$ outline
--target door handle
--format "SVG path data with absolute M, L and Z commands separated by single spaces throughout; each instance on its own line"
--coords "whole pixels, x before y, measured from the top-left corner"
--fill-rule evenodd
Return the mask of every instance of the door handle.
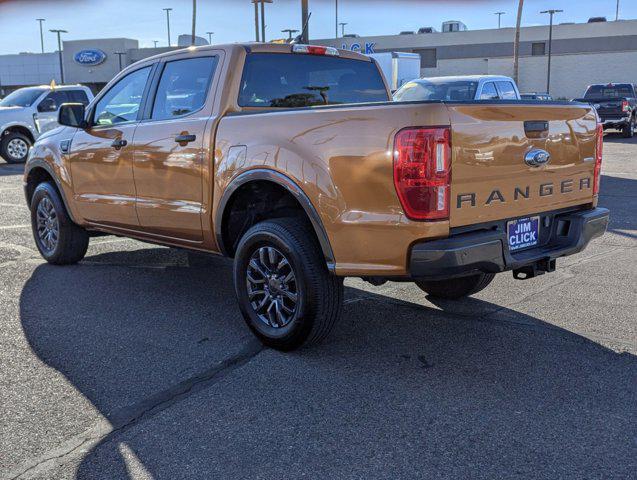
M 175 137 L 175 142 L 179 143 L 180 144 L 185 144 L 196 141 L 196 135 L 190 134 L 181 134 Z
M 123 139 L 115 139 L 112 143 L 111 145 L 114 149 L 119 150 L 123 147 L 127 145 L 127 141 Z

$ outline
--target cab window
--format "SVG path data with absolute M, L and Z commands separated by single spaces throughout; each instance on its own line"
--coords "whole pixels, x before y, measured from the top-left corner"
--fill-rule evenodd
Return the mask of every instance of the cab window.
M 51 91 L 38 105 L 37 110 L 42 113 L 47 112 L 53 112 L 57 111 L 60 106 L 64 103 L 69 103 L 69 98 L 66 91 Z
M 492 82 L 488 82 L 483 85 L 482 91 L 480 97 L 481 100 L 486 100 L 499 99 L 498 93 L 496 89 L 495 84 Z
M 155 98 L 151 118 L 155 120 L 168 119 L 187 115 L 200 109 L 204 105 L 214 72 L 218 61 L 218 57 L 200 57 L 167 62 L 163 70 Z
M 105 125 L 114 125 L 122 123 L 135 121 L 137 119 L 145 87 L 152 67 L 145 67 L 129 74 L 116 83 L 96 104 L 93 123 L 98 126 Z
M 517 95 L 512 83 L 508 81 L 497 81 L 497 87 L 499 94 L 500 98 L 506 100 L 517 100 Z

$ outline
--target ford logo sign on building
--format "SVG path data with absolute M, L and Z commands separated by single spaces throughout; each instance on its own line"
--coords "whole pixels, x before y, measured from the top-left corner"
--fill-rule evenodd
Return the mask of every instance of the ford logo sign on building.
M 104 62 L 106 58 L 106 54 L 102 50 L 96 49 L 86 49 L 78 52 L 74 55 L 74 59 L 76 63 L 83 65 L 91 66 L 98 65 Z

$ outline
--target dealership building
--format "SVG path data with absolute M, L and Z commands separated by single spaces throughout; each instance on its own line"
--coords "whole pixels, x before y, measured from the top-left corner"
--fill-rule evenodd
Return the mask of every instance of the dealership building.
M 446 22 L 446 30 L 452 29 L 457 31 L 418 33 L 403 32 L 399 35 L 312 40 L 312 43 L 333 46 L 366 53 L 397 51 L 418 53 L 421 57 L 421 76 L 477 74 L 499 74 L 513 76 L 513 41 L 515 32 L 513 28 L 470 30 L 463 31 L 462 24 L 457 22 L 460 28 L 453 28 L 454 22 Z M 551 93 L 554 97 L 572 98 L 581 96 L 589 83 L 629 82 L 637 83 L 637 19 L 577 24 L 561 24 L 553 26 L 551 81 Z M 62 60 L 66 83 L 78 83 L 90 86 L 95 92 L 103 87 L 120 69 L 120 65 L 125 66 L 147 57 L 170 50 L 167 48 L 139 48 L 138 40 L 122 38 L 63 41 Z M 12 55 L 0 55 L 0 96 L 20 87 L 40 84 L 61 83 L 58 52 L 41 54 L 27 53 Z M 547 83 L 548 45 L 549 26 L 532 26 L 521 28 L 519 86 L 521 92 L 545 92 Z M 180 36 L 180 45 L 189 45 L 190 35 Z M 198 44 L 206 43 L 204 39 L 198 38 Z

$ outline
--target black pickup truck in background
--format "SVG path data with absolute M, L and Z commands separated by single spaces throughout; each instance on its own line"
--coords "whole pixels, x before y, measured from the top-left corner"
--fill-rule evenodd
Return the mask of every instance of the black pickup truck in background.
M 626 138 L 632 138 L 635 134 L 637 118 L 637 89 L 635 84 L 627 83 L 613 83 L 609 84 L 595 84 L 589 86 L 583 98 L 575 100 L 592 104 L 596 110 L 599 116 L 604 129 L 617 129 L 621 131 Z

